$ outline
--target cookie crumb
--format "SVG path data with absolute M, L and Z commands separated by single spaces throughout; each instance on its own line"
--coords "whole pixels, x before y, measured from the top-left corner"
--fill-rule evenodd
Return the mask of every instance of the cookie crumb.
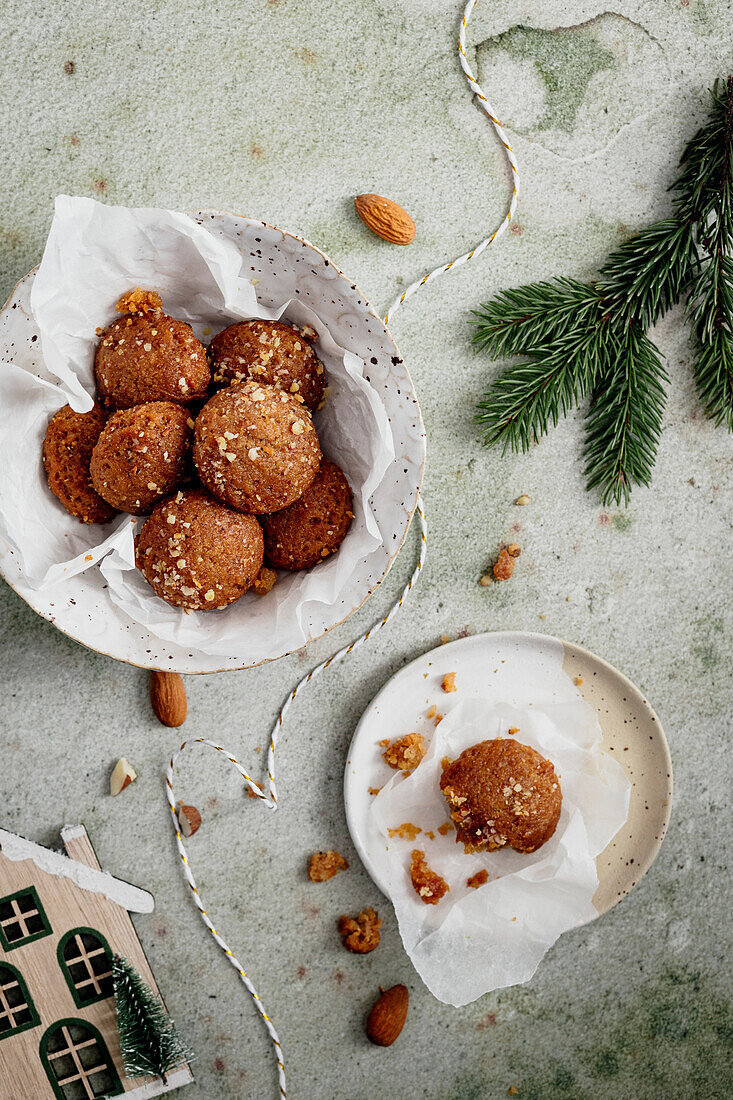
M 308 869 L 308 876 L 311 881 L 319 883 L 329 880 L 342 870 L 347 869 L 349 865 L 347 860 L 337 851 L 328 850 L 314 853 L 310 858 Z
M 413 771 L 421 762 L 426 753 L 425 741 L 422 735 L 416 732 L 412 732 L 406 736 L 391 743 L 387 740 L 379 743 L 388 746 L 383 754 L 386 763 L 395 770 L 399 770 L 405 773 Z
M 338 932 L 341 936 L 344 947 L 352 953 L 363 954 L 371 952 L 378 946 L 380 939 L 381 920 L 375 910 L 371 908 L 367 908 L 354 919 L 344 915 L 339 918 L 337 924 Z
M 133 314 L 151 312 L 159 312 L 162 308 L 162 301 L 160 295 L 153 291 L 146 291 L 139 287 L 137 287 L 122 296 L 116 304 L 116 310 L 123 314 Z
M 493 567 L 493 575 L 495 580 L 502 581 L 509 579 L 514 571 L 515 558 L 509 553 L 507 548 L 502 548 L 498 558 Z
M 277 580 L 277 575 L 276 571 L 267 567 L 263 566 L 252 584 L 252 590 L 258 595 L 263 595 L 272 590 Z
M 450 888 L 447 882 L 438 874 L 429 867 L 425 859 L 424 851 L 414 849 L 411 854 L 410 875 L 413 887 L 421 901 L 425 904 L 434 905 L 438 903 Z
M 394 828 L 388 829 L 388 836 L 391 838 L 396 837 L 412 841 L 422 832 L 421 828 L 410 822 L 406 822 Z
M 448 672 L 443 678 L 441 685 L 443 692 L 449 693 L 457 691 L 455 684 L 456 672 Z
M 475 874 L 467 879 L 466 884 L 468 887 L 476 889 L 487 882 L 488 878 L 488 871 L 485 869 L 481 869 Z

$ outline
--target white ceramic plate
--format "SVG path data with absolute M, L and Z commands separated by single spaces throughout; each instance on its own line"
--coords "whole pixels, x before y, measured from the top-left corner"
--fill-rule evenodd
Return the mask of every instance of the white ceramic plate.
M 665 835 L 672 806 L 672 768 L 668 745 L 657 716 L 637 688 L 612 666 L 580 647 L 560 641 L 564 649 L 563 669 L 574 682 L 579 678 L 578 690 L 596 712 L 603 734 L 602 749 L 622 765 L 632 784 L 628 820 L 597 859 L 599 886 L 592 901 L 599 915 L 611 908 L 635 886 L 654 861 Z M 461 685 L 461 697 L 480 694 L 489 655 L 500 655 L 502 644 L 523 645 L 531 648 L 548 639 L 541 635 L 497 631 L 450 642 L 418 658 L 392 677 L 368 706 L 357 727 L 347 757 L 344 788 L 347 819 L 351 837 L 368 872 L 379 888 L 386 891 L 370 852 L 370 787 L 381 787 L 389 770 L 374 747 L 381 739 L 402 737 L 413 729 L 426 730 L 434 727 L 424 716 L 433 703 L 439 708 L 458 695 L 446 696 L 439 687 L 444 670 L 456 671 L 456 683 Z
M 382 402 L 392 426 L 397 456 L 370 500 L 385 539 L 354 574 L 340 601 L 333 606 L 318 605 L 309 623 L 309 640 L 319 637 L 355 612 L 386 576 L 404 540 L 417 501 L 425 460 L 425 431 L 412 381 L 389 331 L 355 284 L 349 281 L 318 249 L 303 239 L 255 220 L 226 213 L 203 212 L 192 215 L 210 231 L 235 242 L 243 256 L 243 272 L 257 281 L 257 297 L 263 305 L 272 306 L 290 297 L 299 299 L 318 313 L 339 345 L 365 360 L 367 377 Z M 64 633 L 96 651 L 138 666 L 190 673 L 202 673 L 249 666 L 241 658 L 205 655 L 155 638 L 113 604 L 106 594 L 104 577 L 93 567 L 48 592 L 34 591 L 25 580 L 11 551 L 0 539 L 0 572 L 13 589 L 36 611 Z M 38 332 L 30 310 L 30 292 L 34 276 L 33 271 L 18 284 L 0 315 L 0 362 L 13 360 L 20 348 L 37 355 Z

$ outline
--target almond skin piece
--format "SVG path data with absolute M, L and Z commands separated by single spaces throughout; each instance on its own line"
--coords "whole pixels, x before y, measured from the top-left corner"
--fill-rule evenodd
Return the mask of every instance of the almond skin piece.
M 114 768 L 110 776 L 110 792 L 112 796 L 117 796 L 137 778 L 136 773 L 126 758 L 120 758 Z
M 197 808 L 193 806 L 179 803 L 177 815 L 180 829 L 183 836 L 187 838 L 191 837 L 199 828 L 202 822 L 201 815 Z
M 150 675 L 150 698 L 153 711 L 161 723 L 169 727 L 180 727 L 187 717 L 187 701 L 183 681 L 180 674 L 155 670 Z
M 405 1024 L 408 1009 L 409 997 L 407 987 L 403 984 L 398 984 L 382 992 L 369 1015 L 366 1026 L 367 1037 L 373 1044 L 384 1047 L 391 1046 L 399 1036 Z
M 400 245 L 407 245 L 414 239 L 416 231 L 414 223 L 408 214 L 397 204 L 391 200 L 375 194 L 365 194 L 356 197 L 354 201 L 357 214 L 368 228 L 383 240 Z

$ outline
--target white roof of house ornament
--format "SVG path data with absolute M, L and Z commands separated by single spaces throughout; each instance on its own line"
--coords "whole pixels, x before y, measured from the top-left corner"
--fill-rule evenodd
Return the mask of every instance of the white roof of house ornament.
M 154 908 L 154 900 L 152 895 L 103 871 L 86 865 L 59 851 L 51 850 L 0 828 L 0 849 L 5 857 L 12 861 L 32 860 L 41 871 L 52 876 L 67 878 L 80 888 L 104 896 L 129 912 L 150 913 Z M 88 836 L 83 825 L 64 826 L 60 835 L 64 843 Z

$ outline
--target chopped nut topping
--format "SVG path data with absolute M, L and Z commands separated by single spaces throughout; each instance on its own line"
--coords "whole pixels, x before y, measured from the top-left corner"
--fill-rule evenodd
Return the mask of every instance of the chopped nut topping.
M 415 769 L 422 760 L 426 753 L 426 748 L 423 735 L 413 732 L 395 741 L 391 745 L 388 741 L 380 743 L 388 746 L 383 754 L 386 763 L 392 768 L 406 773 Z
M 367 908 L 359 913 L 356 919 L 343 915 L 338 919 L 338 931 L 341 936 L 344 947 L 353 953 L 364 954 L 371 952 L 378 946 L 380 939 L 381 920 L 375 910 L 371 908 Z
M 529 505 L 531 497 L 527 494 L 522 494 L 516 499 L 515 504 L 521 506 Z
M 425 852 L 417 849 L 411 852 L 410 875 L 413 887 L 422 901 L 426 904 L 434 905 L 438 903 L 450 888 L 447 882 L 439 875 L 430 868 L 425 860 Z
M 311 881 L 319 883 L 329 880 L 342 870 L 347 869 L 349 865 L 346 859 L 338 851 L 318 851 L 309 858 L 308 876 Z

